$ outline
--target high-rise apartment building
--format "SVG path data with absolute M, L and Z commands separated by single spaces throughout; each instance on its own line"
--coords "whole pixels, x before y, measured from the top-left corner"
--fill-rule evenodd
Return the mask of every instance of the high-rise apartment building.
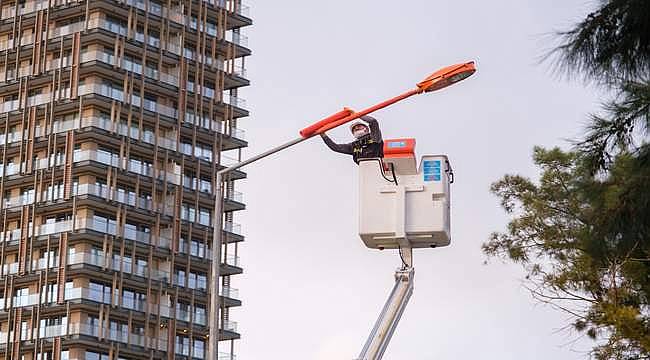
M 237 0 L 0 0 L 0 309 L 0 360 L 81 360 L 205 358 L 208 343 L 209 281 L 213 229 L 215 173 L 231 159 L 236 159 L 247 144 L 237 125 L 239 119 L 248 115 L 237 89 L 249 84 L 244 71 L 249 49 L 240 29 L 252 23 L 246 7 Z M 234 171 L 225 184 L 224 242 L 221 248 L 219 359 L 234 359 L 235 340 L 240 337 L 229 310 L 241 305 L 230 278 L 241 273 L 237 247 L 242 238 L 239 226 L 233 222 L 233 212 L 244 209 L 240 193 L 235 190 L 235 182 L 246 174 Z

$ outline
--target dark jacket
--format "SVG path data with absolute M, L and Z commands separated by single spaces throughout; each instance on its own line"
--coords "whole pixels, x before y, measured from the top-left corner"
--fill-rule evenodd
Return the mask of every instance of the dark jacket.
M 361 118 L 369 124 L 370 133 L 360 138 L 353 142 L 345 144 L 338 144 L 331 140 L 327 135 L 323 134 L 323 139 L 326 145 L 332 150 L 336 152 L 352 155 L 355 163 L 359 163 L 359 159 L 374 158 L 383 158 L 383 141 L 380 129 L 376 119 L 369 117 Z

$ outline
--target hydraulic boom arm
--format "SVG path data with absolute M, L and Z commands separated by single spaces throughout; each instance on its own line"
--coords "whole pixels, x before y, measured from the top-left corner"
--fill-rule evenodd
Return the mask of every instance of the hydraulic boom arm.
M 409 265 L 395 271 L 395 284 L 388 299 L 383 308 L 357 360 L 380 360 L 382 357 L 389 343 L 404 310 L 413 292 L 413 287 L 414 269 Z

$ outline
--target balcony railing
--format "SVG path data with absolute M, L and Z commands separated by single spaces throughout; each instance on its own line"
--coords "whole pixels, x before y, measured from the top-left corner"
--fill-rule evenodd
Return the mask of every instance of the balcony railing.
M 239 290 L 231 287 L 227 287 L 223 286 L 221 289 L 220 294 L 222 296 L 233 299 L 238 299 L 239 297 Z
M 120 259 L 109 257 L 99 254 L 93 254 L 84 252 L 68 255 L 68 265 L 81 264 L 86 264 L 104 268 L 108 268 L 115 271 L 122 271 L 126 273 L 131 273 L 137 276 L 148 278 L 150 273 L 153 280 L 161 281 L 169 283 L 171 278 L 170 273 L 167 271 L 157 269 L 151 266 L 144 266 L 123 261 Z
M 226 320 L 227 321 L 223 321 L 222 326 L 223 329 L 227 331 L 236 332 L 237 332 L 237 326 L 238 326 L 237 322 Z
M 239 45 L 243 47 L 248 47 L 248 37 L 240 33 L 239 33 L 232 31 L 227 31 L 226 34 L 226 41 Z
M 242 234 L 241 229 L 241 225 L 233 222 L 226 221 L 222 223 L 224 224 L 224 230 L 231 233 L 240 235 Z
M 147 303 L 146 301 L 129 298 L 121 297 L 118 291 L 113 292 L 96 290 L 84 287 L 66 288 L 64 298 L 66 301 L 71 300 L 87 300 L 103 304 L 119 306 L 123 308 L 143 312 L 149 311 L 152 314 L 171 319 L 173 318 L 192 323 L 204 326 L 207 324 L 207 316 L 204 309 L 200 311 L 190 311 L 179 309 L 175 309 L 167 305 L 158 303 Z M 49 292 L 47 302 L 45 293 L 37 293 L 19 296 L 15 296 L 11 299 L 0 298 L 0 309 L 8 309 L 10 305 L 15 308 L 18 307 L 28 307 L 40 304 L 47 305 L 56 302 L 57 295 L 57 291 Z M 219 293 L 223 296 L 231 297 L 225 294 L 222 288 Z M 235 291 L 233 295 L 237 294 L 235 289 L 230 289 L 229 292 Z M 236 323 L 234 323 L 234 329 L 229 331 L 236 331 Z M 12 300 L 11 304 L 6 300 Z
M 82 218 L 84 217 L 73 220 L 68 220 L 44 224 L 35 227 L 35 234 L 38 236 L 47 235 L 84 229 L 91 230 L 110 235 L 118 235 L 116 223 L 105 220 L 101 220 L 93 218 Z M 121 234 L 124 238 L 145 244 L 152 245 L 156 245 L 163 248 L 170 249 L 171 239 L 171 229 L 167 228 L 161 230 L 161 234 L 156 236 L 149 232 L 135 230 L 125 225 Z M 0 232 L 0 242 L 11 242 L 18 241 L 21 237 L 22 229 L 15 229 Z M 236 234 L 241 234 L 241 225 L 231 222 L 224 222 L 224 230 Z M 29 227 L 28 236 L 34 235 L 31 227 Z
M 237 267 L 241 267 L 240 256 L 228 255 L 225 257 L 225 262 L 228 266 L 229 265 Z

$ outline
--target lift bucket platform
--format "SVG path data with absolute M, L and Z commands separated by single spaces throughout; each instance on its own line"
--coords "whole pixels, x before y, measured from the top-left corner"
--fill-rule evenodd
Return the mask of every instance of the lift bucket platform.
M 415 139 L 384 140 L 384 159 L 366 159 L 359 162 L 359 196 L 360 206 L 359 235 L 367 247 L 380 249 L 413 248 L 426 248 L 450 245 L 450 184 L 453 180 L 453 173 L 446 155 L 423 155 L 418 168 L 415 155 Z M 395 177 L 397 186 L 393 181 Z

